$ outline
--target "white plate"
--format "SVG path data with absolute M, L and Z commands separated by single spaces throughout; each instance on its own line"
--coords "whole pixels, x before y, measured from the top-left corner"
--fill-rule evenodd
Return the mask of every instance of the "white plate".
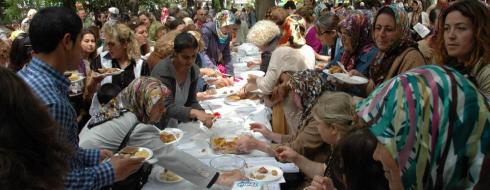
M 342 73 L 334 73 L 333 76 L 339 80 L 349 84 L 364 84 L 368 83 L 368 80 L 365 78 L 357 76 L 349 76 L 348 74 Z
M 163 183 L 177 183 L 182 181 L 183 179 L 183 178 L 177 175 L 179 178 L 178 180 L 174 181 L 168 181 L 164 179 L 162 179 L 160 178 L 160 174 L 166 170 L 164 168 L 160 168 L 162 169 L 157 172 L 155 172 L 155 178 L 159 181 Z M 173 173 L 172 171 L 168 171 L 168 172 L 172 172 Z
M 184 135 L 184 132 L 181 130 L 177 128 L 166 128 L 160 132 L 162 133 L 164 131 L 168 133 L 169 133 L 173 134 L 176 138 L 177 139 L 173 141 L 168 143 L 163 143 L 167 145 L 168 145 L 176 143 L 180 141 Z
M 146 151 L 150 154 L 149 155 L 144 161 L 146 161 L 150 160 L 153 156 L 153 151 L 151 149 L 143 147 L 136 147 L 138 150 L 139 151 L 145 150 Z M 126 147 L 124 148 L 119 152 L 121 152 L 123 150 L 127 148 L 128 148 L 130 147 Z M 115 153 L 118 154 L 120 153 Z
M 244 107 L 239 107 L 235 109 L 235 113 L 236 112 L 239 114 L 245 114 L 247 115 L 257 110 L 256 107 L 248 106 Z
M 76 83 L 81 81 L 86 78 L 83 76 L 78 76 L 80 77 L 76 80 L 70 80 L 71 83 Z
M 106 73 L 102 74 L 96 71 L 95 72 L 96 74 L 94 75 L 101 76 L 105 76 L 103 77 L 108 76 L 112 76 L 122 74 L 120 73 L 124 72 L 124 70 L 117 68 L 116 67 L 117 71 L 110 73 Z
M 266 74 L 262 71 L 245 71 L 247 72 L 242 72 L 244 73 L 240 74 L 240 78 L 241 77 L 245 80 L 246 78 L 247 80 L 249 75 L 254 75 L 258 77 L 262 77 Z
M 245 176 L 250 179 L 255 181 L 266 182 L 274 181 L 282 178 L 283 174 L 283 171 L 279 168 L 274 166 L 266 165 L 259 165 L 261 166 L 256 166 L 248 168 L 245 168 Z M 261 179 L 262 180 L 256 179 L 251 177 L 251 174 L 256 175 L 265 175 L 265 178 Z M 257 170 L 262 167 L 263 167 L 268 170 L 268 173 L 264 174 L 259 173 Z M 277 171 L 277 175 L 275 176 L 271 175 L 273 170 Z

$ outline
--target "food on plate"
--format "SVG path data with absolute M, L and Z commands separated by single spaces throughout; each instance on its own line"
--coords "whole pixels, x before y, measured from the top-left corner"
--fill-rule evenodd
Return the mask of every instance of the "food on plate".
M 134 157 L 143 158 L 147 158 L 151 155 L 150 154 L 147 150 L 139 150 L 141 151 L 137 151 L 134 155 Z
M 250 172 L 249 177 L 253 179 L 260 180 L 264 179 L 266 176 L 264 175 L 259 174 L 255 175 L 252 173 L 251 174 Z
M 233 101 L 238 101 L 242 99 L 239 95 L 235 94 L 234 94 L 227 96 L 227 100 L 230 101 L 235 102 Z
M 341 67 L 339 66 L 333 66 L 329 68 L 329 69 L 330 74 L 338 73 L 342 73 L 343 71 Z
M 174 134 L 166 132 L 167 131 L 162 131 L 160 134 L 160 140 L 165 143 L 169 143 L 175 141 L 177 138 Z
M 277 170 L 272 170 L 271 173 L 273 176 L 277 176 L 278 174 Z
M 217 94 L 217 93 L 216 89 L 212 88 L 207 90 L 204 92 L 208 95 L 213 95 Z
M 256 100 L 260 98 L 258 95 L 254 94 L 244 95 L 232 94 L 228 96 L 227 95 L 227 100 L 233 102 L 234 102 L 245 99 Z
M 268 170 L 264 167 L 260 167 L 257 171 L 258 173 L 267 174 L 268 172 Z
M 235 137 L 231 139 L 227 139 L 224 137 L 215 137 L 211 139 L 212 147 L 215 151 L 217 151 L 229 153 L 233 153 L 237 152 L 237 145 L 238 137 Z
M 79 77 L 78 73 L 71 73 L 70 77 L 69 75 L 69 80 L 71 81 L 75 81 L 80 79 L 80 75 Z
M 142 149 L 140 150 L 139 148 L 135 147 L 126 147 L 122 149 L 118 154 L 126 158 L 149 158 L 151 153 L 146 150 Z
M 165 181 L 171 182 L 175 182 L 181 180 L 181 177 L 177 175 L 171 171 L 164 169 L 165 170 L 161 173 L 160 174 L 160 180 Z
M 109 74 L 119 71 L 119 69 L 115 68 L 100 68 L 96 71 L 98 71 L 98 73 L 103 74 Z

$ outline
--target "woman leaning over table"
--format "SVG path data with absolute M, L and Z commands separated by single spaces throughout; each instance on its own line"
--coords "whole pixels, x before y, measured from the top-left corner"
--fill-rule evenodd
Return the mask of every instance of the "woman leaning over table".
M 195 37 L 189 33 L 184 32 L 177 35 L 175 38 L 173 46 L 174 51 L 173 55 L 159 62 L 152 71 L 151 76 L 155 77 L 161 80 L 165 85 L 169 87 L 172 92 L 164 102 L 169 112 L 162 119 L 159 127 L 163 128 L 167 126 L 176 127 L 178 122 L 187 122 L 193 119 L 197 119 L 210 128 L 212 125 L 213 114 L 207 114 L 196 99 L 198 78 L 200 73 L 199 68 L 195 63 L 198 53 L 199 46 Z
M 206 47 L 206 53 L 212 62 L 219 68 L 220 72 L 231 75 L 233 75 L 234 71 L 233 64 L 231 61 L 231 53 L 230 42 L 232 38 L 232 33 L 238 29 L 236 22 L 236 18 L 234 14 L 227 10 L 225 10 L 218 13 L 215 18 L 213 22 L 206 23 L 201 30 Z
M 151 149 L 154 154 L 154 158 L 158 159 L 157 164 L 176 173 L 194 184 L 203 188 L 210 187 L 215 183 L 230 186 L 234 180 L 238 180 L 242 175 L 238 173 L 226 174 L 221 174 L 205 164 L 188 154 L 178 149 L 173 145 L 165 145 L 160 139 L 160 130 L 153 125 L 158 122 L 166 110 L 164 103 L 165 100 L 171 92 L 160 80 L 150 77 L 140 77 L 131 83 L 115 98 L 101 108 L 98 114 L 92 117 L 80 134 L 80 147 L 89 148 L 98 148 L 116 151 L 127 134 L 134 127 L 127 142 L 127 146 L 140 147 L 145 147 Z
M 331 146 L 331 148 L 326 159 L 320 161 L 316 160 L 312 160 L 305 155 L 287 146 L 281 146 L 275 149 L 276 157 L 281 161 L 286 161 L 295 163 L 300 169 L 304 173 L 311 178 L 316 178 L 313 176 L 322 176 L 327 177 L 332 180 L 334 185 L 340 189 L 363 189 L 370 190 L 372 185 L 368 184 L 362 188 L 345 188 L 341 177 L 343 173 L 334 173 L 337 164 L 340 158 L 337 152 L 339 142 L 352 131 L 362 126 L 361 122 L 356 115 L 355 109 L 352 103 L 352 98 L 349 94 L 342 92 L 336 92 L 326 91 L 319 99 L 317 103 L 312 110 L 313 117 L 316 122 L 315 127 L 323 142 Z M 365 166 L 359 166 L 357 172 L 364 173 L 366 168 L 378 168 L 381 172 L 376 175 L 369 175 L 368 180 L 373 184 L 377 184 L 384 181 L 387 187 L 387 183 L 382 171 L 382 167 L 380 163 L 376 164 L 372 163 L 373 166 L 369 165 Z M 361 151 L 357 152 L 361 155 Z
M 488 151 L 490 132 L 490 114 L 488 101 L 469 80 L 453 69 L 431 65 L 417 68 L 404 73 L 381 85 L 367 98 L 357 104 L 356 109 L 358 115 L 370 128 L 360 129 L 372 132 L 355 132 L 349 137 L 345 137 L 339 145 L 342 166 L 341 170 L 344 175 L 347 187 L 352 187 L 354 183 L 364 179 L 372 174 L 356 175 L 360 171 L 356 167 L 357 163 L 363 163 L 375 161 L 381 162 L 387 180 L 391 189 L 472 189 L 488 169 L 481 166 Z M 329 179 L 317 177 L 317 184 L 325 184 Z M 363 152 L 370 149 L 370 154 L 361 157 L 358 152 Z
M 438 37 L 437 42 L 440 49 L 436 50 L 438 54 L 438 64 L 451 66 L 463 74 L 478 87 L 478 88 L 485 96 L 490 97 L 490 20 L 481 18 L 490 18 L 490 12 L 489 8 L 479 1 L 463 0 L 451 4 L 441 15 L 439 22 L 439 28 L 444 31 Z
M 338 36 L 337 32 L 337 28 L 340 21 L 339 17 L 334 14 L 327 14 L 322 16 L 321 16 L 316 20 L 315 24 L 315 28 L 317 32 L 316 37 L 321 43 L 323 47 L 321 55 L 316 58 L 318 60 L 327 62 L 331 60 L 336 63 L 340 58 L 342 52 L 341 49 L 342 45 L 341 40 Z
M 369 80 L 367 84 L 361 87 L 363 96 L 367 96 L 378 85 L 385 81 L 390 79 L 399 74 L 416 67 L 421 66 L 426 64 L 424 57 L 417 48 L 417 43 L 412 40 L 411 41 L 408 18 L 406 12 L 401 8 L 394 4 L 393 5 L 385 6 L 378 11 L 374 19 L 373 28 L 373 36 L 376 46 L 379 50 L 372 63 L 370 64 L 366 75 Z M 353 75 L 365 77 L 362 73 L 354 69 L 348 72 Z
M 299 126 L 292 126 L 298 130 L 286 135 L 270 131 L 263 124 L 255 123 L 251 123 L 251 129 L 256 132 L 260 132 L 266 138 L 274 142 L 273 144 L 260 141 L 250 136 L 244 136 L 238 139 L 237 146 L 239 151 L 249 152 L 253 150 L 259 150 L 274 156 L 274 151 L 278 146 L 282 145 L 286 146 L 311 160 L 318 162 L 324 162 L 330 153 L 330 146 L 323 141 L 316 127 L 317 123 L 311 113 L 312 107 L 322 103 L 316 102 L 321 94 L 327 90 L 327 83 L 321 76 L 321 74 L 313 70 L 305 70 L 294 73 L 286 84 L 286 93 L 293 97 L 295 106 L 301 111 L 301 117 Z M 330 85 L 329 91 L 334 87 Z M 313 177 L 313 175 L 306 175 L 309 177 Z
M 103 78 L 99 77 L 97 84 L 113 83 L 122 89 L 135 79 L 141 76 L 147 76 L 150 74 L 148 64 L 141 58 L 140 47 L 135 37 L 134 33 L 130 28 L 123 24 L 116 24 L 112 25 L 106 24 L 102 29 L 105 36 L 105 41 L 108 51 L 104 52 L 97 56 L 90 66 L 93 71 L 98 72 L 98 69 L 103 68 L 118 68 L 123 70 L 122 74 L 104 77 Z M 92 88 L 91 95 L 95 92 L 98 88 Z
M 294 72 L 308 69 L 306 58 L 302 53 L 301 47 L 306 46 L 304 36 L 305 27 L 303 18 L 298 15 L 292 15 L 287 17 L 284 26 L 284 31 L 279 43 L 280 44 L 272 53 L 272 54 L 268 69 L 264 77 L 259 77 L 251 75 L 249 76 L 247 84 L 242 91 L 243 95 L 254 90 L 259 89 L 266 94 L 272 94 L 275 86 L 279 83 L 281 75 L 285 72 Z M 287 96 L 282 102 L 279 109 L 283 109 L 289 131 L 294 132 L 296 127 L 299 126 L 299 111 L 293 102 L 291 96 Z

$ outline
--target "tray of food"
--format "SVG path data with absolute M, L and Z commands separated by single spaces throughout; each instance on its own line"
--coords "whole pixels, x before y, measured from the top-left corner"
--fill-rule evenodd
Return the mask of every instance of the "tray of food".
M 212 148 L 214 152 L 224 154 L 238 154 L 239 152 L 237 148 L 237 142 L 239 137 L 237 136 L 212 136 L 210 140 L 211 148 Z

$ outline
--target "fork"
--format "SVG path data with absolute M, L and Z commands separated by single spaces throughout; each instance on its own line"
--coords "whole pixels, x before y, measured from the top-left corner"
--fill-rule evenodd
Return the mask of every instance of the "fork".
M 340 66 L 344 73 L 348 74 L 350 72 L 347 71 L 342 63 L 338 61 L 337 64 Z

